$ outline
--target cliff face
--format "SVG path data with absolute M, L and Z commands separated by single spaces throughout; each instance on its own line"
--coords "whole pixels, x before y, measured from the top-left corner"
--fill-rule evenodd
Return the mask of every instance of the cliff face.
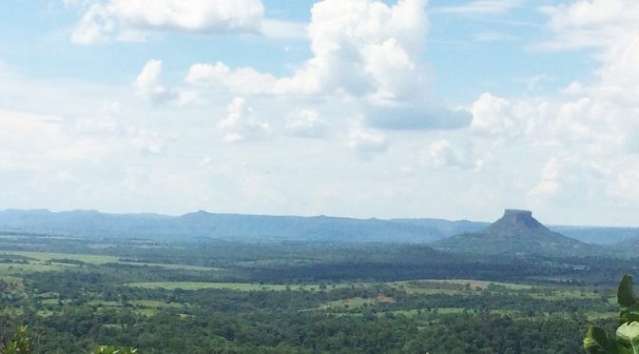
M 558 235 L 547 228 L 537 220 L 533 216 L 532 212 L 524 210 L 507 209 L 502 217 L 487 228 L 483 233 L 497 237 L 513 237 L 515 238 L 538 237 L 554 235 Z

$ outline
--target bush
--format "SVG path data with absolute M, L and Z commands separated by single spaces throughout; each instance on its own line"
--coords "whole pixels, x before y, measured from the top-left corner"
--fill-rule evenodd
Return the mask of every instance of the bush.
M 25 325 L 18 328 L 18 329 L 14 337 L 4 348 L 0 348 L 0 354 L 29 354 L 33 353 L 31 342 L 29 335 L 28 329 Z M 120 348 L 108 346 L 101 346 L 90 354 L 138 354 L 137 349 L 129 348 Z
M 625 274 L 619 286 L 617 295 L 618 303 L 621 308 L 619 326 L 614 337 L 608 335 L 603 329 L 591 326 L 588 331 L 584 340 L 584 349 L 589 354 L 639 354 L 639 301 L 634 294 L 633 285 L 633 280 L 631 276 Z

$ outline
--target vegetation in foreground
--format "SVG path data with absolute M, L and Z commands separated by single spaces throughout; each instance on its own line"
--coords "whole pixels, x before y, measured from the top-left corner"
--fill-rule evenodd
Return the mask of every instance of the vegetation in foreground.
M 633 288 L 633 280 L 631 276 L 625 275 L 619 286 L 617 296 L 618 302 L 621 307 L 621 312 L 619 318 L 619 326 L 614 337 L 610 336 L 604 329 L 593 326 L 590 327 L 584 340 L 584 348 L 588 354 L 635 354 L 639 353 L 639 299 L 635 296 Z

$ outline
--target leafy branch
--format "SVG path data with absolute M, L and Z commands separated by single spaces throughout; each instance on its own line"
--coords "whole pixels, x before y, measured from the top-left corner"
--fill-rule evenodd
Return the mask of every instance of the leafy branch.
M 589 354 L 639 354 L 639 301 L 634 293 L 633 286 L 633 278 L 625 274 L 619 286 L 617 295 L 618 303 L 621 306 L 619 326 L 614 337 L 608 335 L 603 329 L 591 326 L 588 331 L 584 340 L 584 349 Z

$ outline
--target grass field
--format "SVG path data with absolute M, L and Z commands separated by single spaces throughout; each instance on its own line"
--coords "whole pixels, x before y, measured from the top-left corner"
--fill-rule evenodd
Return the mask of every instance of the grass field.
M 27 252 L 11 251 L 9 252 L 2 252 L 1 255 L 18 255 L 34 259 L 41 262 L 50 262 L 56 260 L 60 260 L 64 259 L 78 261 L 90 264 L 100 265 L 108 263 L 115 263 L 119 261 L 119 258 L 114 256 L 97 255 L 77 254 L 58 253 L 38 252 Z
M 593 292 L 583 291 L 568 289 L 563 289 L 561 290 L 557 290 L 547 291 L 539 293 L 530 293 L 529 296 L 539 299 L 548 300 L 555 300 L 557 301 L 569 299 L 587 299 L 591 300 L 596 299 L 602 296 Z M 616 297 L 614 301 L 616 304 Z
M 178 264 L 168 264 L 120 261 L 119 257 L 106 255 L 75 254 L 63 253 L 33 252 L 17 251 L 6 251 L 0 252 L 0 256 L 19 256 L 26 257 L 31 260 L 26 264 L 14 263 L 0 263 L 0 274 L 16 274 L 28 272 L 38 272 L 59 271 L 63 270 L 67 267 L 77 266 L 78 265 L 60 262 L 66 260 L 76 261 L 93 265 L 118 264 L 145 267 L 154 267 L 175 270 L 184 270 L 208 272 L 215 271 L 223 271 L 220 268 L 206 267 Z
M 145 267 L 143 266 L 152 267 L 157 267 L 166 269 L 181 270 L 206 271 L 221 271 L 224 269 L 219 268 L 209 267 L 197 266 L 178 264 L 167 264 L 155 263 L 133 262 L 127 262 L 119 261 L 116 263 L 127 265 Z
M 425 280 L 424 282 L 432 283 L 447 284 L 459 285 L 473 289 L 477 289 L 484 290 L 492 286 L 496 286 L 503 287 L 510 290 L 525 290 L 534 288 L 530 285 L 510 283 L 495 282 L 489 281 L 472 280 L 460 279 L 451 279 L 449 280 Z M 421 281 L 417 281 L 418 283 Z
M 112 301 L 95 300 L 88 303 L 99 311 L 107 309 L 121 309 L 128 305 L 135 313 L 146 316 L 152 316 L 164 308 L 182 308 L 188 304 L 169 303 L 161 301 L 151 300 L 135 300 L 129 301 L 126 305 L 120 302 Z
M 57 264 L 30 263 L 24 264 L 6 264 L 2 263 L 4 264 L 0 264 L 0 275 L 19 275 L 24 273 L 43 272 L 58 271 L 62 270 L 65 266 Z
M 127 284 L 127 286 L 151 289 L 158 289 L 173 290 L 177 289 L 188 290 L 217 289 L 221 289 L 239 291 L 284 291 L 288 290 L 297 291 L 320 291 L 320 286 L 315 284 L 299 285 L 264 284 L 254 283 L 242 283 L 210 282 L 138 282 Z M 345 284 L 341 285 L 337 285 L 336 287 L 340 286 L 344 287 L 348 285 Z
M 321 307 L 323 309 L 339 310 L 348 309 L 352 310 L 356 309 L 360 309 L 368 305 L 386 304 L 390 304 L 395 303 L 395 299 L 380 294 L 380 295 L 374 298 L 363 298 L 361 297 L 349 298 L 341 300 L 332 301 Z

